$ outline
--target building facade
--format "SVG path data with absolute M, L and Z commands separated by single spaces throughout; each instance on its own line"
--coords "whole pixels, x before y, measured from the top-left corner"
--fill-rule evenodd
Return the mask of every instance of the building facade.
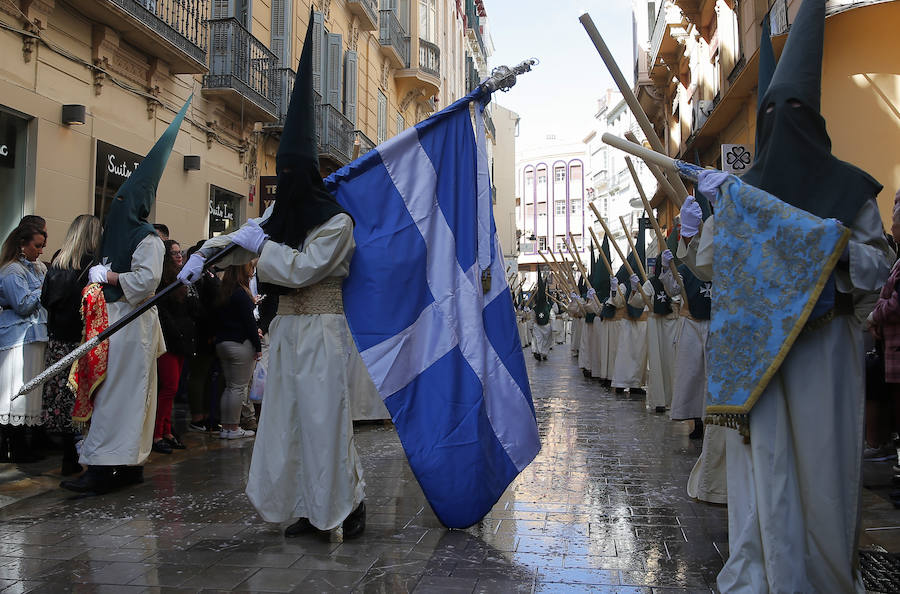
M 585 179 L 586 163 L 585 146 L 582 142 L 566 143 L 548 141 L 543 147 L 523 151 L 517 156 L 516 169 L 516 220 L 520 238 L 518 263 L 520 271 L 529 272 L 532 280 L 536 279 L 535 273 L 539 264 L 543 265 L 542 253 L 546 254 L 549 248 L 559 257 L 566 253 L 566 260 L 572 263 L 572 256 L 568 254 L 565 244 L 571 234 L 575 249 L 583 259 L 588 243 L 585 239 L 587 227 L 592 222 L 587 219 L 585 202 L 588 187 Z
M 217 233 L 226 232 L 259 213 L 274 196 L 275 155 L 307 24 L 313 20 L 314 85 L 321 99 L 316 112 L 322 175 L 330 173 L 464 94 L 475 76 L 466 68 L 477 58 L 487 65 L 483 3 L 473 0 L 69 0 L 3 0 L 0 4 L 0 154 L 0 231 L 5 236 L 23 214 L 38 214 L 48 219 L 48 255 L 57 249 L 72 218 L 86 212 L 104 216 L 115 193 L 190 95 L 194 97 L 160 186 L 151 220 L 168 225 L 172 235 L 186 246 Z
M 517 133 L 520 119 L 518 114 L 499 105 L 493 104 L 492 110 L 495 129 L 495 140 L 493 144 L 493 160 L 491 172 L 494 204 L 494 217 L 498 236 L 506 261 L 514 261 L 519 253 L 519 245 L 516 220 L 516 165 L 515 158 Z
M 636 94 L 670 156 L 705 165 L 731 169 L 739 175 L 752 161 L 756 123 L 759 49 L 763 18 L 769 16 L 774 54 L 779 56 L 802 0 L 634 0 L 635 64 Z M 879 0 L 828 0 L 822 78 L 822 113 L 825 118 L 834 154 L 874 175 L 885 187 L 877 199 L 885 222 L 890 221 L 894 193 L 900 185 L 900 175 L 894 155 L 880 147 L 895 146 L 900 140 L 900 40 L 891 26 L 900 21 L 900 2 Z M 672 213 L 660 192 L 654 202 Z

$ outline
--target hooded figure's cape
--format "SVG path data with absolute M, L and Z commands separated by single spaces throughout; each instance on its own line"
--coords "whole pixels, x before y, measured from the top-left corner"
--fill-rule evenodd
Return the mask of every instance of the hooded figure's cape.
M 550 309 L 551 311 L 550 301 L 548 297 L 546 283 L 540 271 L 538 271 L 537 294 L 534 304 L 535 320 L 537 324 L 542 326 L 550 323 Z

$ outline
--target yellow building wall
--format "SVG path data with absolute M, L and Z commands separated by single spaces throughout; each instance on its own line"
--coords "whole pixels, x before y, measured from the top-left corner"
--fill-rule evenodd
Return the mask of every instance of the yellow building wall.
M 900 144 L 900 37 L 896 31 L 900 18 L 900 2 L 888 2 L 840 13 L 827 19 L 823 72 L 822 110 L 836 156 L 863 169 L 885 186 L 877 198 L 884 223 L 889 229 L 894 195 L 900 187 L 900 158 L 896 149 Z

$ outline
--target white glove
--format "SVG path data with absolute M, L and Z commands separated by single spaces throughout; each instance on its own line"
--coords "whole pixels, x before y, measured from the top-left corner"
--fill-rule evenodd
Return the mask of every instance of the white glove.
M 611 298 L 615 297 L 618 293 L 618 279 L 614 276 L 610 276 L 610 296 Z
M 202 254 L 198 251 L 191 255 L 177 276 L 177 280 L 186 285 L 190 285 L 197 281 L 201 277 L 205 260 Z
M 587 300 L 591 300 L 596 294 L 596 290 L 592 287 L 588 289 L 587 294 Z
M 579 299 L 579 297 L 577 293 L 573 291 L 570 295 L 572 301 L 576 301 L 576 303 Z
M 664 267 L 668 267 L 670 263 L 675 259 L 672 253 L 668 248 L 662 252 L 661 257 L 662 264 Z
M 632 291 L 636 291 L 639 289 L 640 283 L 640 278 L 635 274 L 630 276 L 630 282 Z
M 264 231 L 255 220 L 251 219 L 228 237 L 234 243 L 247 250 L 257 254 L 261 252 L 264 243 L 268 237 Z
M 681 228 L 681 234 L 685 237 L 692 237 L 698 234 L 702 218 L 702 211 L 694 196 L 688 196 L 681 208 L 680 212 Z
M 96 283 L 107 284 L 107 274 L 111 267 L 103 264 L 99 264 L 91 267 L 89 270 L 89 283 Z

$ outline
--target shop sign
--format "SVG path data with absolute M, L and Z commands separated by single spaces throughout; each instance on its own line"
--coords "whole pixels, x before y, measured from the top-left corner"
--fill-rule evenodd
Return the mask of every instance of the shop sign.
M 13 168 L 15 165 L 15 152 L 16 130 L 13 126 L 9 126 L 4 132 L 3 136 L 0 140 L 0 166 L 8 168 Z
M 276 200 L 277 188 L 277 176 L 260 176 L 259 189 L 260 187 L 260 196 L 262 200 L 262 204 L 263 210 L 267 208 Z
M 119 185 L 133 173 L 144 157 L 99 140 L 97 140 L 97 179 L 100 184 L 104 178 L 118 183 L 114 185 Z

